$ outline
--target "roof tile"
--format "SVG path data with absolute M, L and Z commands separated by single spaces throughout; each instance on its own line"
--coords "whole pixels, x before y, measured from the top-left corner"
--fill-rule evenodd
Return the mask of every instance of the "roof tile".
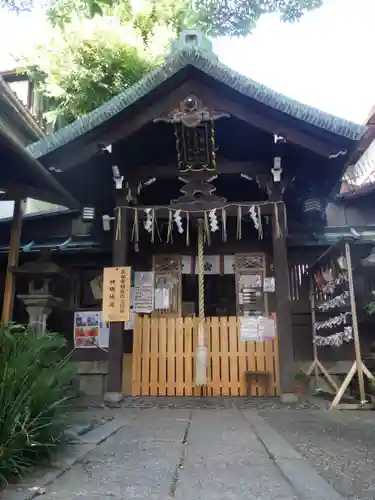
M 247 97 L 255 100 L 269 107 L 314 126 L 354 141 L 360 139 L 366 130 L 366 126 L 353 123 L 287 97 L 234 71 L 227 66 L 218 61 L 217 57 L 205 50 L 194 47 L 184 47 L 168 57 L 162 66 L 153 70 L 133 86 L 86 115 L 81 117 L 69 125 L 29 146 L 28 149 L 36 158 L 40 158 L 54 151 L 94 129 L 126 109 L 184 68 L 192 66 Z

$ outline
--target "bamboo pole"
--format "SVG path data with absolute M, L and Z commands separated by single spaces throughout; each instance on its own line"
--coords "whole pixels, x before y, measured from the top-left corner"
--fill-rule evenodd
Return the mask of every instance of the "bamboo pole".
M 346 259 L 348 270 L 348 278 L 352 319 L 353 335 L 354 339 L 356 362 L 357 373 L 359 385 L 360 396 L 361 404 L 365 404 L 365 393 L 363 371 L 359 335 L 358 323 L 356 305 L 354 292 L 353 277 L 351 257 L 350 244 L 346 241 L 345 246 Z

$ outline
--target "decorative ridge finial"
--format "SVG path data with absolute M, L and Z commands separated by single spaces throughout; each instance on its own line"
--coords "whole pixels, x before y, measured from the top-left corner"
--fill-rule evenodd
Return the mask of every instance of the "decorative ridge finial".
M 172 43 L 172 50 L 171 55 L 178 51 L 185 49 L 195 49 L 199 50 L 204 51 L 211 57 L 216 56 L 213 52 L 212 43 L 205 35 L 200 29 L 186 29 L 181 32 L 179 38 Z

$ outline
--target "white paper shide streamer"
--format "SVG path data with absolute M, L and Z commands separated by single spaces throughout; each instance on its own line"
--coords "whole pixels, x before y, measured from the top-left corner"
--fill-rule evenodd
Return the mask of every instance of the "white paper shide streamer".
M 153 213 L 151 208 L 148 208 L 144 210 L 145 214 L 144 224 L 144 228 L 147 232 L 152 233 L 153 223 Z
M 316 335 L 314 341 L 317 346 L 331 346 L 340 347 L 344 342 L 348 342 L 352 341 L 353 337 L 353 330 L 352 326 L 346 326 L 343 331 L 324 337 L 325 336 Z
M 253 222 L 254 226 L 256 230 L 259 230 L 259 221 L 257 211 L 255 205 L 252 205 L 249 210 L 249 214 Z
M 337 316 L 330 318 L 326 320 L 317 322 L 315 324 L 316 331 L 327 328 L 331 329 L 342 324 L 347 324 L 348 320 L 348 318 L 351 314 L 351 312 L 345 312 L 347 313 L 342 313 Z
M 316 307 L 321 311 L 326 311 L 337 307 L 346 305 L 346 301 L 349 297 L 349 291 L 344 291 L 342 294 L 335 297 L 322 304 L 320 304 Z
M 209 224 L 211 232 L 215 232 L 218 231 L 219 227 L 219 224 L 218 219 L 216 213 L 216 209 L 214 209 L 210 211 L 208 215 L 209 219 Z
M 181 210 L 176 210 L 174 213 L 173 218 L 176 225 L 177 229 L 180 234 L 183 234 L 184 230 L 183 228 L 183 224 L 181 214 Z

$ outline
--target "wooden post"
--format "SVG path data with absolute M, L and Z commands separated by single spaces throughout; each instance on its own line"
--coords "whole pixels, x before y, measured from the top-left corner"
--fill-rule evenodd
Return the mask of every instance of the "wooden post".
M 108 366 L 107 389 L 105 396 L 105 400 L 112 403 L 118 403 L 123 398 L 122 391 L 123 348 L 124 332 L 124 322 L 114 322 L 110 324 L 108 359 Z M 115 215 L 113 251 L 113 266 L 126 266 L 128 258 L 128 236 L 127 213 L 126 209 L 117 207 Z
M 295 377 L 296 373 L 293 349 L 291 309 L 289 291 L 288 261 L 287 256 L 287 235 L 285 203 L 280 201 L 276 204 L 273 216 L 273 229 L 272 233 L 275 276 L 276 308 L 276 315 L 279 350 L 280 380 L 280 393 L 281 401 L 285 403 L 296 402 L 298 397 L 295 394 Z
M 351 257 L 350 244 L 346 241 L 345 246 L 346 258 L 348 270 L 348 281 L 350 297 L 350 302 L 352 318 L 353 336 L 354 338 L 355 352 L 357 373 L 359 385 L 360 395 L 361 404 L 364 404 L 366 398 L 365 395 L 364 379 L 363 374 L 361 354 L 358 324 L 357 313 L 354 290 Z
M 309 295 L 311 310 L 312 333 L 313 341 L 313 351 L 314 373 L 314 388 L 316 392 L 319 387 L 319 371 L 317 363 L 318 357 L 317 347 L 316 342 L 316 324 L 315 326 L 316 321 L 315 300 L 315 293 L 313 281 L 313 277 L 310 277 L 310 286 Z
M 14 205 L 13 218 L 12 222 L 7 267 L 4 288 L 2 316 L 2 323 L 12 321 L 15 292 L 15 277 L 12 269 L 17 266 L 19 261 L 19 256 L 22 228 L 22 221 L 26 206 L 26 199 L 16 198 Z

